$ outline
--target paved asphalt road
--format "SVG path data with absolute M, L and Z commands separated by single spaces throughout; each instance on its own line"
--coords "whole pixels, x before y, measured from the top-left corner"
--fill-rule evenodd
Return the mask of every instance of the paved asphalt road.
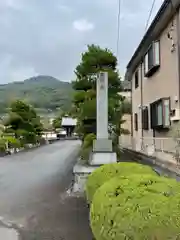
M 18 225 L 22 225 L 22 227 L 17 228 L 21 236 L 20 240 L 82 240 L 80 239 L 92 240 L 92 235 L 89 226 L 88 218 L 89 212 L 84 199 L 74 196 L 67 191 L 72 183 L 73 176 L 71 172 L 76 161 L 77 154 L 81 143 L 77 140 L 73 141 L 61 141 L 27 152 L 18 153 L 17 155 L 8 156 L 0 159 L 0 228 L 2 224 L 1 221 L 2 216 L 7 221 L 11 221 Z M 155 170 L 161 174 L 171 175 L 169 173 L 157 167 Z M 127 161 L 132 160 L 130 155 L 126 156 L 122 154 L 122 159 Z
M 60 193 L 64 191 L 70 184 L 72 179 L 69 179 L 68 174 L 72 173 L 72 168 L 76 160 L 77 153 L 80 145 L 80 141 L 66 141 L 62 141 L 29 151 L 5 157 L 6 158 L 0 158 L 0 215 L 9 221 L 9 220 L 27 227 L 30 222 L 35 222 L 39 215 L 43 210 L 46 205 L 53 202 L 55 198 L 58 198 Z

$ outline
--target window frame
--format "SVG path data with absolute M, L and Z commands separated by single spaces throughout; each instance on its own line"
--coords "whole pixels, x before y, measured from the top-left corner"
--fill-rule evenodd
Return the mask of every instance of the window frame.
M 139 70 L 138 68 L 135 72 L 134 77 L 135 88 L 136 90 L 139 86 Z
M 138 131 L 138 113 L 134 113 L 134 130 L 137 131 Z
M 150 104 L 150 111 L 151 125 L 151 129 L 169 129 L 171 125 L 170 116 L 171 111 L 170 102 L 170 97 L 166 97 L 168 98 L 161 98 L 154 102 Z M 162 116 L 161 114 L 162 124 L 158 123 L 158 114 L 157 109 L 158 111 L 158 105 L 161 104 L 162 108 Z M 169 108 L 168 112 L 168 116 L 169 116 L 166 120 L 165 115 L 166 107 L 165 102 L 168 101 Z M 166 121 L 168 121 L 168 124 L 166 124 Z
M 144 76 L 147 77 L 151 77 L 159 68 L 161 64 L 160 61 L 160 40 L 155 40 L 157 41 L 153 41 L 151 45 L 149 47 L 147 51 L 144 56 Z M 153 54 L 152 58 L 153 60 L 152 66 L 149 65 L 149 52 L 152 48 Z M 156 45 L 158 42 L 158 58 L 156 54 L 156 50 L 157 51 Z
M 144 106 L 146 107 L 143 107 L 141 111 L 142 117 L 141 116 L 142 124 L 142 129 L 145 130 L 149 130 L 149 110 L 148 106 Z

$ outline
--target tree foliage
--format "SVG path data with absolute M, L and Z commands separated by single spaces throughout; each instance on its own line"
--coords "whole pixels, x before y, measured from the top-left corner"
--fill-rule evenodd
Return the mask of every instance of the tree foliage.
M 121 83 L 119 75 L 117 68 L 117 59 L 109 49 L 104 49 L 99 46 L 93 45 L 89 45 L 87 51 L 84 53 L 82 55 L 80 64 L 75 68 L 76 79 L 73 83 L 73 87 L 76 92 L 74 96 L 74 109 L 73 113 L 78 119 L 78 129 L 83 138 L 90 133 L 96 133 L 96 81 L 98 81 L 97 75 L 101 71 L 108 71 L 108 86 L 109 108 L 109 122 L 111 126 L 113 126 L 112 130 L 114 134 L 115 138 L 115 142 L 117 142 L 117 136 L 121 131 L 120 125 L 123 113 L 122 112 L 122 103 L 124 98 L 118 94 L 121 90 Z
M 131 114 L 132 110 L 131 109 L 132 107 L 131 102 L 125 99 L 123 103 L 122 109 L 123 107 L 123 113 L 127 114 Z
M 43 128 L 41 122 L 40 123 L 40 118 L 37 114 L 34 108 L 26 103 L 20 100 L 13 101 L 10 107 L 10 110 L 8 118 L 6 120 L 5 124 L 7 131 L 7 132 L 11 132 L 14 133 L 14 134 L 17 139 L 21 139 L 21 142 L 26 143 L 35 143 L 41 135 L 42 133 Z

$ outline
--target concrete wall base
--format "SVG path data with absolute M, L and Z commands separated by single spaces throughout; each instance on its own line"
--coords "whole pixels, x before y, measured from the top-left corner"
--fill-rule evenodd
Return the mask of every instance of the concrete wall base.
M 93 143 L 93 152 L 110 152 L 114 151 L 112 149 L 112 140 L 108 139 L 96 139 L 98 140 L 94 140 Z
M 114 152 L 93 152 L 91 158 L 89 165 L 90 164 L 92 166 L 102 165 L 106 164 L 115 163 L 117 162 L 117 154 Z
M 73 170 L 74 176 L 74 183 L 72 191 L 75 193 L 84 193 L 85 189 L 85 185 L 88 177 L 97 167 L 93 167 L 88 165 L 83 165 L 79 163 L 75 165 Z
M 18 240 L 19 238 L 19 234 L 13 229 L 6 228 L 0 227 L 0 239 L 5 240 Z

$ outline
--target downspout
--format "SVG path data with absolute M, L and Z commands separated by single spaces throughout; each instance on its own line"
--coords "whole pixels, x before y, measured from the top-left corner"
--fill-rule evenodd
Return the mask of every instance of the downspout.
M 179 107 L 180 109 L 180 9 L 179 7 L 177 11 L 176 24 L 177 40 L 177 56 L 178 72 L 178 87 L 179 91 L 178 92 Z
M 132 96 L 133 82 L 132 84 L 133 80 L 132 82 L 132 76 L 131 79 L 127 79 L 130 81 L 131 81 L 131 136 L 133 139 L 133 103 Z
M 140 67 L 141 73 L 140 89 L 141 97 L 141 134 L 142 142 L 143 144 L 144 131 L 142 125 L 142 115 L 143 101 L 143 63 L 142 61 L 140 66 L 142 67 Z
M 141 103 L 141 114 L 140 112 L 141 116 L 141 149 L 142 151 L 142 147 L 144 146 L 144 130 L 142 124 L 142 112 L 144 104 L 143 93 L 143 86 L 144 80 L 143 82 L 144 78 L 143 80 L 144 75 L 143 70 L 144 72 L 143 65 L 143 60 L 140 65 L 141 74 L 141 78 L 140 83 L 141 84 L 140 87 L 141 101 L 140 99 Z
M 129 82 L 130 80 L 131 85 L 130 94 L 131 98 L 130 102 L 131 100 L 131 145 L 133 150 L 133 101 L 132 97 L 133 93 L 132 95 L 133 89 L 133 83 L 132 74 L 130 74 L 131 76 L 132 77 L 128 76 L 127 78 Z

